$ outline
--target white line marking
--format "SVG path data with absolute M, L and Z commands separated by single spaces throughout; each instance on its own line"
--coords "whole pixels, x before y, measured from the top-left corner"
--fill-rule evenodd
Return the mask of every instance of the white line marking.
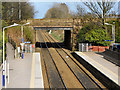
M 35 53 L 35 88 L 44 88 L 43 77 L 42 72 L 41 61 L 40 57 L 40 53 Z

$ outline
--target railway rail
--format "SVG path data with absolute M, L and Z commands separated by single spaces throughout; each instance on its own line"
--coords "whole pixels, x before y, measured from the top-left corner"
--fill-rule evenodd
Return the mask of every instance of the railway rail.
M 69 55 L 49 34 L 45 33 L 44 33 L 40 31 L 38 34 L 39 34 L 40 45 L 45 66 L 46 70 L 46 72 L 49 84 L 49 88 L 66 88 L 64 89 L 71 88 L 79 88 L 90 89 L 92 88 L 97 89 L 101 89 L 105 88 L 105 86 L 97 80 L 96 80 L 94 76 L 89 75 L 88 71 L 84 70 L 83 67 L 80 66 L 74 59 L 74 58 Z

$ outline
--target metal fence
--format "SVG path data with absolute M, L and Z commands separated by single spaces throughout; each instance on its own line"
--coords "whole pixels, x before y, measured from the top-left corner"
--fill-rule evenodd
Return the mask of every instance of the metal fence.
M 35 52 L 35 44 L 25 44 L 24 47 L 24 52 L 26 53 L 30 53 Z
M 35 44 L 25 44 L 23 48 L 23 52 L 26 53 L 34 53 L 35 51 Z M 22 51 L 20 47 L 17 47 L 15 50 L 15 58 L 20 58 L 21 56 Z
M 90 43 L 79 43 L 79 51 L 81 52 L 85 52 L 92 51 L 92 44 Z

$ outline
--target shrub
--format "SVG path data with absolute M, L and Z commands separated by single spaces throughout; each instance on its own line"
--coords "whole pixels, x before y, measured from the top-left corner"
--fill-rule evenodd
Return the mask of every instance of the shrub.
M 94 43 L 105 46 L 109 46 L 110 44 L 110 42 L 109 41 L 105 41 L 105 40 L 109 40 L 110 39 L 107 35 L 107 33 L 105 29 L 98 28 L 100 29 L 93 29 L 87 33 L 85 35 L 85 40 L 89 41 L 90 42 Z
M 102 24 L 101 26 L 99 22 L 89 22 L 91 23 L 87 23 L 84 27 L 83 25 L 83 28 L 79 30 L 78 39 L 79 44 L 81 42 L 85 43 L 84 42 L 92 43 L 96 45 L 96 44 L 99 45 L 97 44 L 106 46 L 110 45 L 110 42 L 106 42 L 105 40 L 109 40 L 110 38 L 107 33 L 107 32 L 104 28 Z

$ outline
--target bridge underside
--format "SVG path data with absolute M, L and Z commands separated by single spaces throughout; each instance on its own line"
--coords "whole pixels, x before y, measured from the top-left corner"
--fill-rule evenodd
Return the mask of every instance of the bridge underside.
M 64 43 L 67 48 L 71 50 L 72 49 L 71 36 L 71 30 L 73 30 L 73 27 L 64 27 L 66 26 L 62 27 L 63 26 L 59 27 L 56 26 L 52 27 L 47 27 L 41 26 L 43 27 L 34 27 L 34 30 L 64 30 Z
M 51 26 L 44 26 L 38 27 L 40 26 L 36 27 L 38 26 L 34 27 L 34 30 L 72 30 L 73 28 L 74 27 L 66 26 L 53 26 L 55 27 Z

